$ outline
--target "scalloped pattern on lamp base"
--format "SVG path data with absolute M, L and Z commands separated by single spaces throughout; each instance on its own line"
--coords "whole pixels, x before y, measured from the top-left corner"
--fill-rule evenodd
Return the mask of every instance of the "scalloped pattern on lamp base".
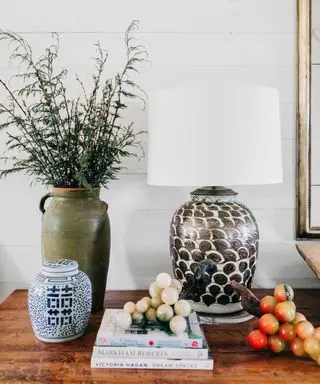
M 234 196 L 224 196 L 220 199 L 215 196 L 192 196 L 193 200 L 186 203 L 179 208 L 173 216 L 170 228 L 170 250 L 175 277 L 183 283 L 183 291 L 188 290 L 193 292 L 195 296 L 191 302 L 195 310 L 207 313 L 231 313 L 242 309 L 239 296 L 231 287 L 230 282 L 234 280 L 250 288 L 255 271 L 258 253 L 259 233 L 256 221 L 250 210 L 243 204 L 234 200 Z M 204 260 L 210 260 L 214 262 L 209 273 L 205 272 L 200 284 L 196 280 L 194 275 L 195 265 Z

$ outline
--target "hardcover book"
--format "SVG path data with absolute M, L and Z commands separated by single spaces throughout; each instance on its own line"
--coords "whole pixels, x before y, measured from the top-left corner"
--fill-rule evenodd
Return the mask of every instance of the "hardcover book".
M 101 358 L 92 356 L 91 361 L 91 368 L 109 368 L 132 369 L 173 369 L 196 370 L 213 370 L 213 359 L 200 360 L 190 359 L 139 359 L 135 358 L 133 359 L 105 358 Z
M 173 334 L 166 325 L 161 323 L 148 321 L 145 327 L 141 327 L 133 324 L 129 329 L 125 330 L 120 329 L 116 324 L 116 316 L 120 309 L 106 309 L 96 338 L 96 346 L 140 347 L 194 348 L 203 348 L 203 337 L 195 311 L 193 312 L 186 318 L 187 322 L 187 330 L 180 335 Z
M 188 359 L 203 360 L 208 359 L 208 349 L 205 345 L 203 348 L 161 348 L 139 347 L 122 347 L 100 346 L 95 345 L 93 349 L 93 356 L 97 358 L 122 358 L 126 359 L 130 358 L 151 359 Z

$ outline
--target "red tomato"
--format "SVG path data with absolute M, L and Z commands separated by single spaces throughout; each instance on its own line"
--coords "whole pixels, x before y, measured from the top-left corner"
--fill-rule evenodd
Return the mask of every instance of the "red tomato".
M 295 328 L 294 324 L 288 323 L 284 323 L 286 324 L 282 324 L 279 329 L 279 337 L 283 339 L 284 341 L 288 341 L 293 340 L 296 336 Z
M 271 335 L 275 334 L 278 331 L 279 327 L 279 322 L 277 318 L 272 314 L 268 313 L 269 314 L 264 314 L 259 320 L 259 327 L 260 331 L 266 334 Z
M 277 303 L 276 299 L 272 296 L 266 296 L 262 298 L 260 302 L 260 308 L 263 313 L 273 313 L 275 307 Z
M 264 334 L 259 330 L 253 330 L 248 336 L 248 342 L 251 347 L 258 350 L 262 349 L 266 347 L 268 342 L 266 335 Z
M 294 297 L 294 292 L 291 286 L 286 284 L 281 284 L 277 286 L 274 291 L 274 295 L 275 299 L 279 302 L 284 302 L 290 300 L 292 301 Z
M 280 353 L 284 349 L 286 345 L 285 341 L 281 339 L 278 335 L 272 335 L 268 337 L 268 346 L 271 351 L 275 353 Z
M 293 321 L 296 315 L 295 308 L 290 301 L 284 301 L 286 302 L 281 302 L 277 304 L 274 310 L 274 314 L 280 322 L 284 323 Z

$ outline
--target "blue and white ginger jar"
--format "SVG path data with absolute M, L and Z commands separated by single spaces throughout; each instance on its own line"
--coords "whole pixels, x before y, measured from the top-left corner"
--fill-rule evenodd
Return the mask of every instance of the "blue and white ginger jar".
M 35 278 L 31 284 L 28 294 L 28 302 L 29 312 L 33 330 L 37 338 L 42 341 L 49 342 L 63 342 L 75 339 L 83 335 L 87 327 L 91 312 L 92 298 L 92 290 L 91 283 L 87 275 L 78 269 L 78 262 L 71 260 L 61 259 L 59 260 L 50 260 L 44 263 L 41 271 Z

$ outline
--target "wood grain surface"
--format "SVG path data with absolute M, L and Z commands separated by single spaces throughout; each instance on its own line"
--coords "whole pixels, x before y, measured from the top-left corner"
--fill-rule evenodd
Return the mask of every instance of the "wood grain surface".
M 320 244 L 319 242 L 315 242 L 311 244 L 296 244 L 296 247 L 298 251 L 313 271 L 317 276 L 320 280 Z
M 0 383 L 78 383 L 137 384 L 206 384 L 210 383 L 219 384 L 261 383 L 265 384 L 286 383 L 293 383 L 320 384 L 320 366 L 310 359 L 295 357 L 288 351 L 275 356 L 267 351 L 253 351 L 246 345 L 246 338 L 253 326 L 255 319 L 242 324 L 209 325 L 203 326 L 206 337 L 212 348 L 215 362 L 213 371 L 147 370 L 90 369 L 90 359 L 95 338 L 102 316 L 101 312 L 94 314 L 91 318 L 87 333 L 82 337 L 72 342 L 55 344 L 48 344 L 37 340 L 32 331 L 27 308 L 27 290 L 17 290 L 8 297 L 0 307 Z M 320 325 L 320 290 L 296 290 L 296 299 L 297 309 L 302 312 L 316 325 Z M 147 291 L 111 291 L 106 293 L 105 305 L 109 307 L 119 307 L 129 300 L 135 301 L 145 295 Z M 260 298 L 272 292 L 269 290 L 254 290 L 255 294 Z

